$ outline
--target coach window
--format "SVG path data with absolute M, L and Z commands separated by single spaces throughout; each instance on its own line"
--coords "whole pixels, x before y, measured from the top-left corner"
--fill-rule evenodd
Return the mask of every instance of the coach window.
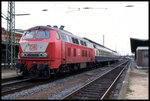
M 73 43 L 71 38 L 72 37 L 68 36 L 69 38 L 69 42 L 72 43 Z
M 96 56 L 98 56 L 98 50 L 96 50 Z
M 22 38 L 23 39 L 33 39 L 35 34 L 35 31 L 27 31 Z
M 71 43 L 70 39 L 68 35 L 66 35 L 67 42 Z
M 84 45 L 84 44 L 82 40 L 80 40 L 81 45 L 85 46 Z
M 50 36 L 50 32 L 48 31 L 38 31 L 36 37 L 38 39 L 48 39 Z
M 75 43 L 78 44 L 79 44 L 78 39 L 75 39 Z
M 66 37 L 63 33 L 59 34 L 61 35 L 61 39 L 66 42 L 67 42 L 67 38 Z
M 87 46 L 86 42 L 84 42 L 84 45 Z
M 60 40 L 60 38 L 58 32 L 56 32 L 56 39 L 59 40 Z
M 101 51 L 99 49 L 99 57 L 101 55 Z
M 72 42 L 75 43 L 75 40 L 72 36 Z

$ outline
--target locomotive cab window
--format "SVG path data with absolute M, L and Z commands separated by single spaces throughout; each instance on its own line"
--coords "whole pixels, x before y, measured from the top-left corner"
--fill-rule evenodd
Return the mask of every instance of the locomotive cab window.
M 23 39 L 33 39 L 35 34 L 35 31 L 27 31 L 22 38 Z
M 48 31 L 38 31 L 36 37 L 38 39 L 48 39 L 50 36 L 50 32 Z
M 60 40 L 60 38 L 58 32 L 56 32 L 56 39 L 59 40 Z

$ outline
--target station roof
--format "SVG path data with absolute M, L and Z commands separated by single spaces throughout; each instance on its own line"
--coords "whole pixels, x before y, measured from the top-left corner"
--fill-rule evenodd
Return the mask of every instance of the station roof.
M 135 52 L 137 48 L 137 47 L 141 46 L 139 47 L 144 46 L 149 46 L 148 41 L 150 40 L 142 39 L 130 38 L 131 48 L 131 52 L 134 53 L 135 53 Z
M 148 47 L 137 47 L 136 51 L 137 50 L 148 50 L 150 48 Z

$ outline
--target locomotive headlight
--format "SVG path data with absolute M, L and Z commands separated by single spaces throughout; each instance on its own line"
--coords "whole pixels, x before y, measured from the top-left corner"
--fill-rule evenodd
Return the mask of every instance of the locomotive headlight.
M 40 53 L 39 56 L 42 57 L 47 57 L 49 55 L 46 53 Z
M 22 51 L 21 56 L 21 57 L 32 58 L 44 58 L 48 57 L 48 54 L 46 53 L 23 53 Z
M 43 56 L 46 57 L 48 56 L 47 53 L 43 53 Z
M 25 55 L 25 53 L 21 53 L 21 57 L 24 57 Z
M 47 57 L 49 55 L 46 53 L 42 53 L 43 58 L 44 57 Z

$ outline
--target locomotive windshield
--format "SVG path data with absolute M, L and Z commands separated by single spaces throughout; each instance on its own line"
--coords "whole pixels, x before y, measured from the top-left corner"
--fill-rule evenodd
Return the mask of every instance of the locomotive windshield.
M 50 32 L 48 31 L 38 31 L 36 35 L 36 39 L 48 39 L 50 36 Z M 22 38 L 23 39 L 33 39 L 35 34 L 35 31 L 27 31 Z
M 22 38 L 23 39 L 33 39 L 35 34 L 35 31 L 27 31 Z
M 38 31 L 36 37 L 38 39 L 46 39 L 50 37 L 50 32 L 48 31 Z

